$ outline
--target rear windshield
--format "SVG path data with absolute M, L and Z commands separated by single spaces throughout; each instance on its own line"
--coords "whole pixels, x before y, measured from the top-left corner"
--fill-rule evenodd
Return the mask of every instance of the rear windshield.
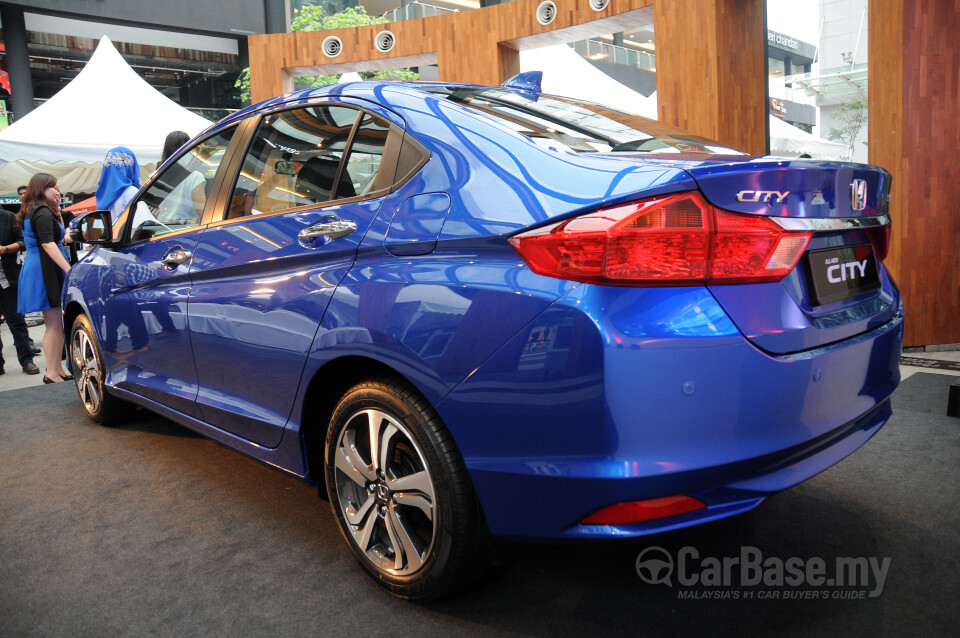
M 533 95 L 529 98 L 518 92 L 502 89 L 454 87 L 450 86 L 420 86 L 419 88 L 463 105 L 497 119 L 501 123 L 545 146 L 580 152 L 621 152 L 663 154 L 702 154 L 745 155 L 739 151 L 725 147 L 708 139 L 695 136 L 653 120 L 611 108 L 570 98 L 548 95 Z

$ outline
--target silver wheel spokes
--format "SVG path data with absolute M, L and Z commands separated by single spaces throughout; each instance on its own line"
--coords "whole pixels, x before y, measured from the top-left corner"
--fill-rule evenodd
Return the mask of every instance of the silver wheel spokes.
M 85 331 L 79 329 L 73 336 L 71 351 L 74 373 L 80 397 L 87 411 L 92 414 L 98 411 L 102 397 L 102 377 L 93 343 Z
M 388 572 L 399 575 L 409 575 L 421 567 L 434 541 L 436 514 L 434 487 L 421 452 L 411 436 L 401 424 L 384 412 L 370 409 L 356 413 L 341 433 L 336 452 L 336 486 L 339 507 L 348 525 L 354 541 L 374 564 Z

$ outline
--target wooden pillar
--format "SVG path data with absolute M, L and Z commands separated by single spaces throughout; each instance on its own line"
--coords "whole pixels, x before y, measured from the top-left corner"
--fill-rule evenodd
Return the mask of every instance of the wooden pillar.
M 767 123 L 765 61 L 766 38 L 763 0 L 658 0 L 654 6 L 656 41 L 658 120 L 757 155 L 767 153 Z
M 927 2 L 910 2 L 903 0 L 869 0 L 869 124 L 868 143 L 870 163 L 885 167 L 893 176 L 890 210 L 893 221 L 891 251 L 885 263 L 901 288 L 906 308 L 905 346 L 960 343 L 960 215 L 957 203 L 960 199 L 960 115 L 956 112 L 960 99 L 960 42 L 955 35 L 960 31 L 960 0 L 931 0 Z

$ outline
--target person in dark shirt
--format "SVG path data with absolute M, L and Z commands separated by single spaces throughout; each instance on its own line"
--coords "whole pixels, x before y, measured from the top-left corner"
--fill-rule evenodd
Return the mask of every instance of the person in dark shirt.
M 18 253 L 25 247 L 21 232 L 16 226 L 16 215 L 0 207 L 0 311 L 12 335 L 17 353 L 17 357 L 24 373 L 32 375 L 39 374 L 39 369 L 32 359 L 40 351 L 33 347 L 24 317 L 17 309 L 19 272 Z M 0 336 L 0 374 L 4 373 L 5 362 L 2 353 L 2 336 Z

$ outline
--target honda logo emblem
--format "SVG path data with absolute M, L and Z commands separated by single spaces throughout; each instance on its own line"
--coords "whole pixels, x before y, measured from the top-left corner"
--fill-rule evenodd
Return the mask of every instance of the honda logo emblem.
M 853 211 L 862 211 L 866 207 L 867 199 L 867 182 L 862 179 L 856 179 L 851 182 L 851 206 Z

